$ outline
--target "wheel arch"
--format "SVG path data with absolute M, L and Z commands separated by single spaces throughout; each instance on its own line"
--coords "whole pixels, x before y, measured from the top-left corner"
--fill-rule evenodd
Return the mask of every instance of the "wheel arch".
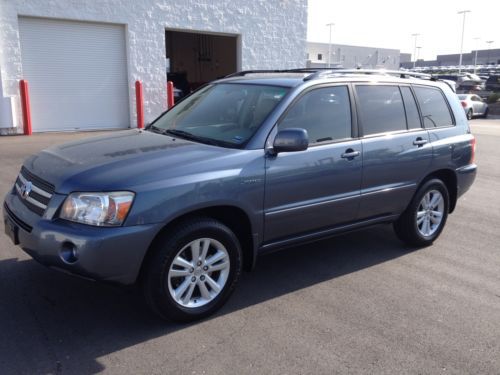
M 431 179 L 436 178 L 442 181 L 445 185 L 448 191 L 449 197 L 449 207 L 448 212 L 451 213 L 453 212 L 456 206 L 458 192 L 457 189 L 457 178 L 456 174 L 453 170 L 449 169 L 440 169 L 433 172 L 429 174 L 423 179 L 419 185 L 419 188 L 426 182 Z
M 255 241 L 253 237 L 253 227 L 249 217 L 245 211 L 239 207 L 230 205 L 218 205 L 208 207 L 200 208 L 181 214 L 167 222 L 158 232 L 152 241 L 142 261 L 138 277 L 139 280 L 149 259 L 153 255 L 153 250 L 165 233 L 166 233 L 182 223 L 195 218 L 204 217 L 209 217 L 219 221 L 231 229 L 239 240 L 242 248 L 243 256 L 243 269 L 250 272 L 255 266 L 257 254 Z

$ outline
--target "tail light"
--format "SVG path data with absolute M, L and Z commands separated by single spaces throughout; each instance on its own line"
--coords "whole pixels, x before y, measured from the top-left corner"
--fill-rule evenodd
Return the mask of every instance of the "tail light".
M 463 106 L 465 108 L 467 105 L 468 104 L 464 101 L 461 101 L 462 108 Z
M 469 164 L 473 164 L 475 160 L 476 146 L 476 140 L 474 136 L 472 136 L 472 138 L 470 142 L 471 148 L 471 156 Z

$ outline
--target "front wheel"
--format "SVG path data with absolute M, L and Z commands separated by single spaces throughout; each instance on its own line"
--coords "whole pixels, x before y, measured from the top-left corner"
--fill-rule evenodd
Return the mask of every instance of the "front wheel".
M 413 246 L 426 246 L 431 245 L 433 241 L 437 239 L 443 229 L 447 219 L 449 204 L 449 196 L 447 188 L 441 180 L 437 179 L 433 179 L 424 183 L 419 189 L 405 211 L 394 224 L 395 231 L 399 238 L 406 243 Z
M 151 309 L 163 318 L 186 322 L 203 318 L 211 314 L 221 307 L 229 297 L 237 282 L 242 266 L 242 254 L 240 245 L 235 235 L 227 226 L 216 220 L 208 218 L 200 218 L 181 224 L 164 234 L 157 244 L 143 271 L 143 291 L 146 301 Z

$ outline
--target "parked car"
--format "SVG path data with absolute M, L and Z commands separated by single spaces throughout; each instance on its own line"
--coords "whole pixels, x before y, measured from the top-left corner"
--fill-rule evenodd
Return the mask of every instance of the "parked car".
M 476 74 L 470 73 L 462 73 L 460 74 L 439 74 L 435 76 L 439 79 L 455 81 L 459 87 L 463 82 L 472 81 L 473 81 L 479 84 L 482 82 L 480 78 Z
M 157 118 L 146 130 L 133 129 L 53 147 L 27 158 L 12 189 L 5 198 L 3 214 L 6 232 L 13 242 L 42 264 L 87 278 L 125 284 L 139 284 L 152 311 L 163 317 L 181 321 L 189 321 L 207 316 L 221 307 L 234 289 L 241 271 L 253 269 L 258 255 L 381 223 L 392 223 L 398 237 L 410 246 L 429 246 L 438 238 L 461 196 L 468 190 L 476 177 L 475 140 L 456 94 L 444 83 L 415 77 L 407 72 L 350 70 L 312 71 L 291 70 L 279 72 L 242 72 L 206 85 Z
M 187 72 L 178 72 L 176 73 L 167 73 L 167 80 L 173 82 L 174 88 L 174 98 L 176 102 L 181 99 L 185 96 L 189 94 L 191 91 L 187 77 Z
M 484 83 L 475 81 L 467 80 L 469 81 L 464 81 L 460 83 L 457 89 L 458 91 L 462 91 L 465 93 L 467 93 L 475 91 L 484 91 L 485 87 Z
M 486 90 L 490 91 L 499 92 L 500 90 L 500 75 L 490 75 L 487 80 L 485 84 L 485 86 Z
M 488 105 L 482 98 L 477 95 L 473 94 L 459 94 L 458 97 L 463 108 L 466 114 L 468 120 L 470 120 L 474 117 L 481 116 L 479 117 L 487 118 L 489 110 Z

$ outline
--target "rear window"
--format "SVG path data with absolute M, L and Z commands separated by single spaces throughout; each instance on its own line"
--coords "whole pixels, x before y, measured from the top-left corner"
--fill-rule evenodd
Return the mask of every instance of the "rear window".
M 424 122 L 424 128 L 433 128 L 453 125 L 453 120 L 447 103 L 441 91 L 438 89 L 427 87 L 420 87 L 416 86 L 414 88 L 421 111 Z
M 360 85 L 356 87 L 359 104 L 359 113 L 364 135 L 368 135 L 382 133 L 406 130 L 406 118 L 401 94 L 398 86 L 366 86 Z

